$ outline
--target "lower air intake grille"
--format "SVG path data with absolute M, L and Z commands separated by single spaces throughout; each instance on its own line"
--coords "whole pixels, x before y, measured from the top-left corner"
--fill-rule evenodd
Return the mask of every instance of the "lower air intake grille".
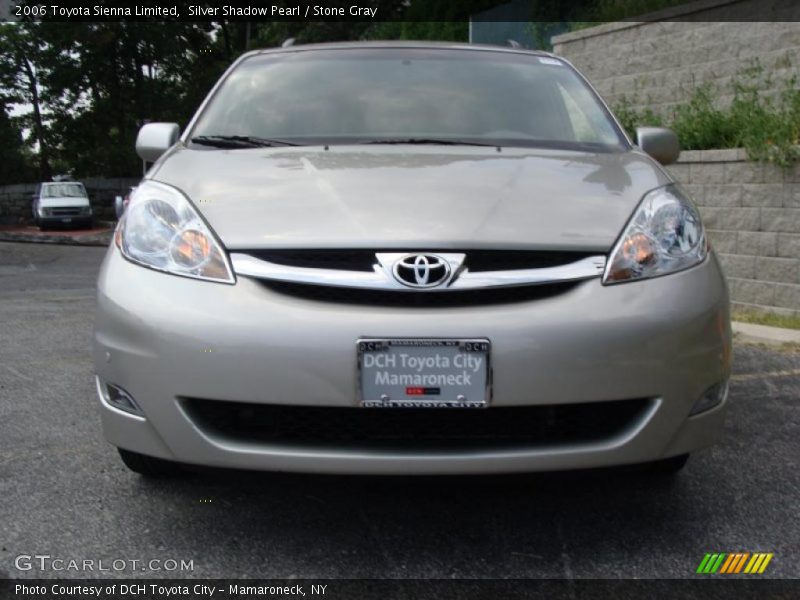
M 642 417 L 650 403 L 649 399 L 639 399 L 573 404 L 514 407 L 491 407 L 487 409 L 428 409 L 329 407 L 311 407 L 259 404 L 193 399 L 185 399 L 184 404 L 190 416 L 198 426 L 209 433 L 256 443 L 318 447 L 356 448 L 469 450 L 534 447 L 602 441 L 614 437 Z
M 377 306 L 391 306 L 411 308 L 471 306 L 510 303 L 537 300 L 548 298 L 567 292 L 583 282 L 570 282 L 502 288 L 492 288 L 441 292 L 419 291 L 389 291 L 289 283 L 265 280 L 260 280 L 261 284 L 276 292 L 310 300 L 328 302 Z

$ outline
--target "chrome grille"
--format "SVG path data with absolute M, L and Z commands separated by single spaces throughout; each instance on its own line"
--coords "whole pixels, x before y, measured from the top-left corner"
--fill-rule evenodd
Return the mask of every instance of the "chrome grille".
M 58 207 L 56 208 L 51 208 L 49 213 L 53 216 L 77 216 L 81 214 L 81 207 Z
M 264 251 L 234 252 L 230 255 L 233 268 L 237 275 L 261 280 L 266 282 L 398 293 L 407 295 L 423 293 L 441 295 L 493 289 L 563 284 L 600 277 L 605 267 L 606 259 L 605 255 L 582 252 L 498 251 L 475 250 L 458 252 L 442 251 L 386 252 L 366 250 L 326 251 L 321 250 Z
M 376 252 L 402 252 L 402 250 L 383 249 L 379 250 L 353 249 L 340 250 L 326 249 L 272 249 L 268 250 L 240 250 L 236 252 L 249 255 L 258 259 L 282 265 L 305 268 L 313 268 L 371 272 L 376 261 Z M 475 249 L 473 250 L 446 250 L 446 252 L 459 252 L 466 254 L 465 265 L 471 272 L 499 271 L 508 270 L 546 268 L 569 264 L 596 255 L 596 252 L 532 250 L 491 250 Z

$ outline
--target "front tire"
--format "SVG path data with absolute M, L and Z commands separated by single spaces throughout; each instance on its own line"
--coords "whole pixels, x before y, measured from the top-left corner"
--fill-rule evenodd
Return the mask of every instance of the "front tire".
M 684 454 L 653 462 L 648 465 L 648 471 L 656 475 L 665 476 L 675 476 L 681 471 L 686 464 L 690 456 L 689 454 Z
M 130 470 L 147 478 L 161 478 L 173 476 L 180 474 L 182 470 L 178 464 L 167 460 L 157 458 L 118 448 L 119 455 L 123 462 Z

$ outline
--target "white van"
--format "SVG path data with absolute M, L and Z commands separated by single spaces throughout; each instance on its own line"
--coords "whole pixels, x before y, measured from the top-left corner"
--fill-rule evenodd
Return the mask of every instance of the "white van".
M 92 223 L 92 211 L 87 193 L 82 183 L 76 182 L 46 182 L 38 185 L 33 197 L 33 203 L 32 208 L 34 221 L 42 231 L 50 227 L 61 226 L 72 228 L 86 227 L 91 229 Z

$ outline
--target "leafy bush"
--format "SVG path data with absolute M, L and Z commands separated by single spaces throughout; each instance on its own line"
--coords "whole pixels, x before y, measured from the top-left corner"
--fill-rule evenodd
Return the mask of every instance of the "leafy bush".
M 771 97 L 762 97 L 756 87 L 737 84 L 736 95 L 730 109 L 732 127 L 738 128 L 737 145 L 746 148 L 750 159 L 769 162 L 784 166 L 788 166 L 800 160 L 800 92 L 797 88 L 796 78 L 792 78 L 787 82 L 786 87 L 776 103 Z
M 664 126 L 664 122 L 661 117 L 648 108 L 641 111 L 636 109 L 633 105 L 633 101 L 624 96 L 613 108 L 613 112 L 622 126 L 634 140 L 636 127 L 647 126 Z
M 707 84 L 696 89 L 694 95 L 688 103 L 676 107 L 672 118 L 671 125 L 679 137 L 682 147 L 688 150 L 738 147 L 738 128 L 734 118 L 732 107 L 728 110 L 719 109 L 714 106 L 712 87 Z
M 730 84 L 732 100 L 729 106 L 722 108 L 715 105 L 716 89 L 709 84 L 698 87 L 689 101 L 676 107 L 670 116 L 663 118 L 648 109 L 636 110 L 633 99 L 623 98 L 613 110 L 630 136 L 635 136 L 635 128 L 641 126 L 668 126 L 678 134 L 683 150 L 696 150 L 744 147 L 751 160 L 769 162 L 786 167 L 800 161 L 800 91 L 794 78 L 787 81 L 784 90 L 775 98 L 760 91 L 771 86 L 770 77 L 762 77 L 763 69 L 756 63 Z

